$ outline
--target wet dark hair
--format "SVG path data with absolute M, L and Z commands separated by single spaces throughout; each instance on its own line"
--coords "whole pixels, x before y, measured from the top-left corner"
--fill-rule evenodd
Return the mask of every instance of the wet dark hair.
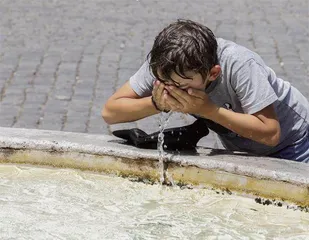
M 155 39 L 153 46 L 147 57 L 151 71 L 156 78 L 161 81 L 172 80 L 171 77 L 172 72 L 174 72 L 183 78 L 190 79 L 191 77 L 185 75 L 185 71 L 193 71 L 201 74 L 205 81 L 207 75 L 212 67 L 218 63 L 217 50 L 217 41 L 212 31 L 207 27 L 195 22 L 188 20 L 179 19 L 162 30 Z M 158 71 L 159 69 L 161 74 L 163 79 L 159 78 Z

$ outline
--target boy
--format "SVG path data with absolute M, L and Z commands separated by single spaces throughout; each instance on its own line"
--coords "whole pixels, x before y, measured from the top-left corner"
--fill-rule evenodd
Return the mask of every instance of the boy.
M 266 66 L 260 56 L 246 48 L 221 38 L 216 38 L 210 29 L 198 23 L 188 20 L 179 20 L 168 26 L 159 33 L 149 54 L 147 60 L 131 79 L 110 97 L 102 111 L 103 118 L 109 124 L 133 121 L 164 111 L 175 111 L 190 114 L 197 117 L 206 119 L 212 127 L 217 124 L 226 131 L 217 132 L 222 143 L 226 149 L 234 151 L 245 151 L 259 155 L 269 156 L 309 163 L 309 104 L 307 99 L 295 88 L 290 83 L 278 78 L 272 69 Z

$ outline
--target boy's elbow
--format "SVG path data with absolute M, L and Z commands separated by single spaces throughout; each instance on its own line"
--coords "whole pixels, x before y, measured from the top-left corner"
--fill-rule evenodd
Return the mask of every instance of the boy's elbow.
M 268 144 L 269 146 L 273 147 L 277 146 L 280 142 L 281 132 L 280 127 L 276 129 L 271 135 L 269 139 Z
M 279 142 L 280 138 L 274 137 L 273 137 L 269 140 L 268 145 L 272 147 L 275 147 L 279 144 L 280 140 Z
M 103 106 L 101 113 L 103 119 L 107 124 L 112 125 L 110 124 L 115 124 L 115 121 L 113 121 L 113 118 L 107 108 L 106 106 L 107 105 Z

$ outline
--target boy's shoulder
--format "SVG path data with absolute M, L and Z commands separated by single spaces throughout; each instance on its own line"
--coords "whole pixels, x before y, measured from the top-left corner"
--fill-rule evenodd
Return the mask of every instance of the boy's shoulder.
M 255 52 L 254 51 L 247 48 L 232 41 L 221 38 L 217 38 L 218 47 L 217 52 L 218 57 L 219 61 L 219 65 L 224 66 L 222 67 L 227 67 L 236 71 L 250 61 L 254 61 L 258 63 L 259 65 L 264 66 L 265 66 L 265 64 L 261 57 Z

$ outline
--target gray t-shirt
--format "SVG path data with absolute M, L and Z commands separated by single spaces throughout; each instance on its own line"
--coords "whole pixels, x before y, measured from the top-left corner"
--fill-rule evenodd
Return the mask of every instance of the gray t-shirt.
M 288 82 L 278 78 L 273 70 L 266 65 L 259 55 L 242 46 L 230 41 L 218 38 L 218 49 L 217 53 L 222 72 L 221 74 L 205 91 L 213 102 L 217 105 L 238 113 L 253 114 L 272 104 L 273 104 L 281 127 L 281 136 L 279 144 L 275 147 L 271 147 L 240 136 L 236 133 L 230 132 L 230 134 L 219 134 L 220 139 L 225 148 L 235 151 L 246 151 L 257 154 L 264 155 L 268 155 L 276 152 L 293 143 L 301 137 L 309 126 L 309 104 L 307 99 L 295 88 Z M 149 63 L 146 61 L 142 66 L 129 80 L 132 89 L 141 97 L 150 96 L 152 92 L 154 77 L 149 68 Z

